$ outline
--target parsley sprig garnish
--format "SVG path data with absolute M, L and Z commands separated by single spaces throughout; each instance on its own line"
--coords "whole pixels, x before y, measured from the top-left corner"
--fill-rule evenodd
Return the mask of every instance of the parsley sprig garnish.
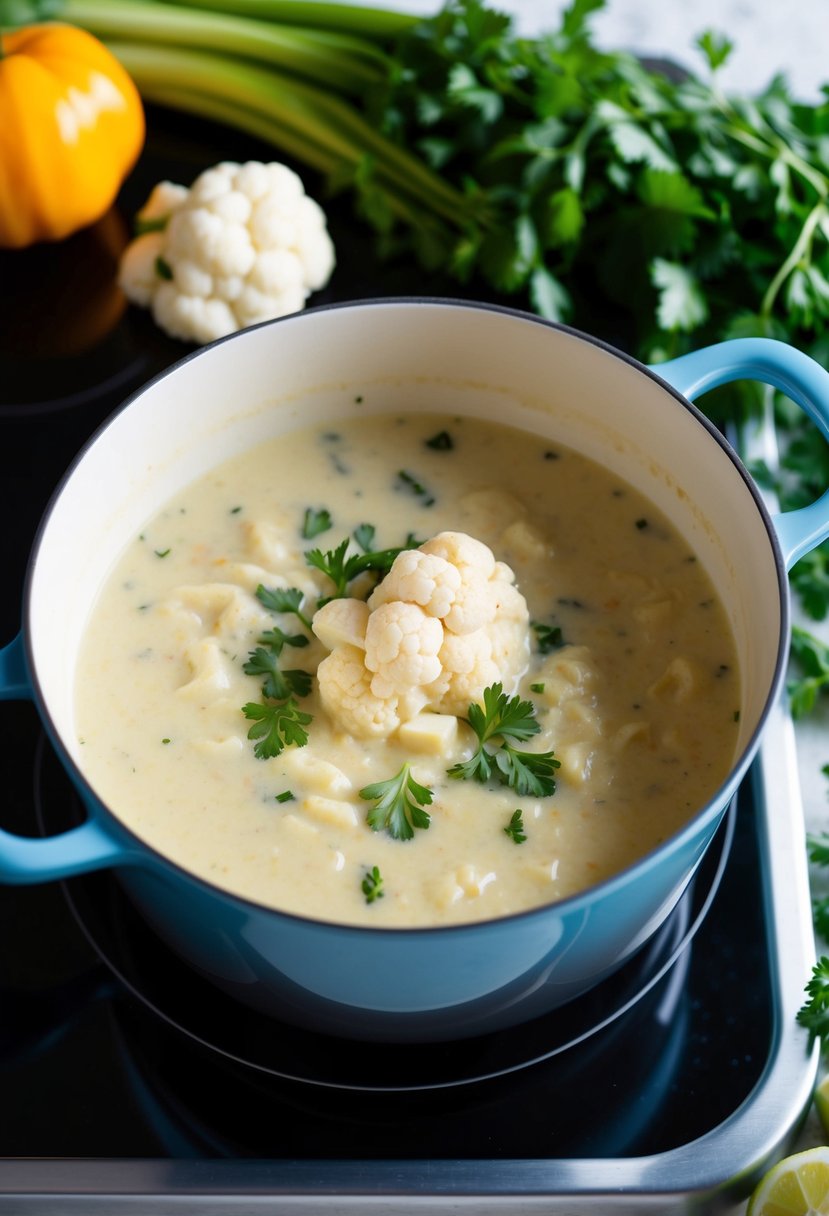
M 372 572 L 382 576 L 388 573 L 396 557 L 404 550 L 416 547 L 420 543 L 410 535 L 403 546 L 381 550 L 349 554 L 350 539 L 346 538 L 333 550 L 314 549 L 306 552 L 305 557 L 306 563 L 326 575 L 334 585 L 334 592 L 326 600 L 344 597 L 348 594 L 349 584 L 361 574 Z M 373 540 L 373 528 L 369 535 L 370 525 L 361 525 L 358 531 L 362 540 Z
M 247 675 L 263 677 L 261 702 L 248 702 L 242 708 L 243 715 L 253 723 L 248 732 L 248 738 L 255 741 L 254 754 L 258 759 L 268 759 L 279 755 L 286 745 L 304 746 L 309 738 L 304 728 L 314 719 L 311 714 L 299 709 L 295 698 L 307 696 L 312 687 L 312 674 L 301 669 L 281 669 L 278 661 L 285 646 L 304 648 L 310 640 L 303 634 L 288 634 L 276 625 L 259 636 L 259 642 L 242 667 Z M 260 584 L 255 593 L 261 604 L 272 612 L 293 614 L 310 629 L 310 620 L 301 612 L 302 592 L 298 589 L 266 588 Z
M 275 700 L 285 700 L 294 695 L 301 697 L 307 696 L 311 689 L 312 677 L 309 672 L 299 669 L 281 670 L 278 664 L 278 654 L 271 649 L 261 646 L 250 653 L 249 658 L 242 668 L 246 674 L 265 677 L 263 685 L 263 695 L 267 698 Z
M 256 741 L 253 754 L 259 759 L 268 759 L 278 756 L 287 745 L 304 746 L 309 739 L 305 728 L 312 720 L 312 715 L 300 710 L 295 699 L 291 698 L 286 701 L 275 704 L 249 702 L 241 708 L 245 717 L 253 722 L 248 732 L 248 738 Z
M 255 591 L 256 597 L 265 608 L 274 613 L 281 614 L 293 614 L 310 632 L 311 628 L 311 622 L 308 616 L 301 611 L 303 592 L 297 588 L 267 588 L 260 584 Z M 291 642 L 293 646 L 299 643 Z
M 520 698 L 517 694 L 511 697 L 504 693 L 502 684 L 497 682 L 483 691 L 483 708 L 476 703 L 470 704 L 467 721 L 478 737 L 478 747 L 468 761 L 456 763 L 447 772 L 453 779 L 472 779 L 481 782 L 496 780 L 509 787 L 519 794 L 539 797 L 552 795 L 556 788 L 554 773 L 561 765 L 552 752 L 531 752 L 517 749 L 512 741 L 525 741 L 540 732 L 533 704 Z M 499 739 L 500 743 L 493 747 L 485 746 Z
M 408 840 L 413 837 L 415 829 L 429 829 L 431 816 L 424 808 L 433 802 L 433 792 L 428 788 L 418 783 L 412 775 L 409 764 L 405 762 L 395 777 L 368 785 L 359 791 L 360 797 L 376 803 L 367 813 L 367 822 L 374 831 L 386 830 L 394 839 Z

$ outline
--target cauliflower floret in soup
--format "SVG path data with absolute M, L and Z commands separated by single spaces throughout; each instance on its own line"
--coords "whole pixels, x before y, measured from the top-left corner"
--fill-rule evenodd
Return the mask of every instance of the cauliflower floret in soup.
M 529 654 L 529 612 L 508 565 L 497 561 L 489 547 L 463 533 L 443 532 L 418 548 L 401 552 L 366 604 L 352 599 L 332 601 L 319 610 L 313 621 L 314 632 L 332 652 L 317 670 L 320 693 L 327 710 L 348 733 L 367 736 L 390 735 L 423 709 L 441 713 L 464 714 L 472 702 L 481 700 L 485 688 L 496 682 L 513 689 L 527 665 Z M 341 693 L 347 681 L 348 695 Z M 363 696 L 368 706 L 358 704 Z

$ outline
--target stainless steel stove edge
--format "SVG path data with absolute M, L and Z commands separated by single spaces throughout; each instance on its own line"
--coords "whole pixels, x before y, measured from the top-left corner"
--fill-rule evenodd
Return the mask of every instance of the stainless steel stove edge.
M 380 1212 L 385 1216 L 408 1216 L 419 1211 L 500 1216 L 521 1212 L 570 1215 L 584 1213 L 714 1213 L 732 1210 L 774 1160 L 787 1151 L 810 1103 L 818 1067 L 818 1050 L 795 1020 L 815 957 L 802 805 L 793 725 L 782 704 L 773 709 L 754 768 L 757 814 L 763 816 L 761 886 L 772 934 L 770 968 L 774 1005 L 774 1035 L 766 1068 L 750 1096 L 727 1120 L 695 1141 L 665 1153 L 630 1159 L 395 1161 L 219 1161 L 7 1159 L 0 1164 L 0 1216 L 139 1216 L 258 1216 L 263 1212 L 302 1216 Z

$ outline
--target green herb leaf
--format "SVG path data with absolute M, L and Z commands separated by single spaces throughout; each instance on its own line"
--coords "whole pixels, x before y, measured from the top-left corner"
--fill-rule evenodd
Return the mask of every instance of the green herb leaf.
M 436 502 L 434 495 L 413 475 L 405 470 L 400 470 L 397 475 L 399 481 L 417 497 L 421 499 L 424 507 L 432 506 Z
M 446 451 L 453 450 L 454 446 L 454 442 L 449 432 L 442 430 L 430 438 L 424 441 L 425 446 L 436 451 Z
M 517 696 L 509 697 L 503 693 L 502 685 L 497 683 L 484 690 L 482 707 L 474 703 L 470 705 L 467 720 L 478 737 L 479 745 L 468 761 L 455 763 L 447 772 L 451 778 L 485 782 L 494 779 L 510 787 L 520 795 L 549 796 L 555 792 L 556 784 L 553 774 L 560 766 L 552 751 L 536 753 L 516 750 L 509 740 L 523 741 L 538 733 L 540 728 L 535 716 L 535 706 Z M 488 751 L 484 744 L 497 738 L 501 739 L 500 746 Z
M 518 694 L 511 697 L 504 693 L 502 683 L 497 683 L 486 688 L 483 693 L 483 707 L 474 703 L 470 705 L 467 720 L 482 744 L 497 736 L 507 739 L 526 740 L 539 732 L 540 727 L 535 718 L 535 708 L 530 701 L 522 700 Z
M 708 318 L 708 308 L 705 298 L 693 273 L 684 266 L 657 257 L 651 265 L 651 278 L 659 293 L 657 308 L 657 319 L 661 328 L 671 332 L 676 331 L 689 332 L 699 327 Z
M 503 101 L 498 92 L 482 86 L 472 69 L 466 64 L 460 62 L 453 65 L 450 71 L 448 85 L 449 96 L 454 101 L 478 111 L 482 119 L 488 123 L 493 123 L 500 117 L 503 110 Z
M 285 790 L 275 796 L 275 801 L 282 804 L 295 800 L 295 794 L 290 790 Z
M 500 780 L 521 796 L 544 797 L 551 796 L 556 790 L 555 772 L 561 766 L 552 751 L 537 753 L 520 751 L 505 742 L 493 756 Z
M 808 854 L 811 861 L 825 866 L 829 866 L 829 833 L 825 833 L 818 834 L 807 834 L 807 842 Z
M 807 1000 L 797 1013 L 797 1021 L 809 1030 L 811 1037 L 826 1040 L 829 1033 L 829 958 L 823 955 L 813 967 L 812 974 L 806 988 Z
M 520 808 L 514 811 L 507 826 L 503 829 L 504 833 L 511 837 L 515 844 L 519 844 L 525 842 L 527 838 L 524 829 L 522 813 Z
M 532 272 L 529 284 L 530 295 L 534 307 L 540 315 L 551 321 L 561 321 L 567 318 L 572 310 L 572 301 L 569 293 L 560 281 L 544 266 L 536 266 Z
M 799 626 L 793 626 L 791 638 L 791 654 L 802 674 L 789 680 L 788 685 L 791 713 L 794 718 L 800 718 L 813 710 L 818 697 L 829 685 L 829 647 L 808 631 Z
M 306 552 L 305 559 L 308 565 L 319 570 L 329 578 L 334 584 L 335 589 L 334 594 L 330 598 L 339 598 L 345 596 L 349 579 L 346 569 L 346 556 L 349 545 L 349 539 L 345 538 L 334 550 L 324 552 L 318 548 Z
M 277 757 L 287 745 L 304 746 L 308 740 L 308 735 L 304 728 L 313 720 L 313 716 L 300 710 L 293 698 L 286 702 L 273 705 L 251 702 L 242 707 L 243 715 L 253 723 L 248 732 L 248 738 L 257 741 L 254 750 L 254 755 L 259 759 L 267 759 Z
M 606 98 L 599 101 L 596 110 L 597 117 L 607 124 L 607 131 L 615 151 L 624 163 L 643 162 L 654 169 L 672 172 L 676 170 L 676 162 L 663 145 L 664 134 L 652 125 L 650 131 L 646 125 L 637 121 L 634 115 L 613 101 Z
M 258 640 L 263 645 L 268 647 L 275 655 L 279 656 L 286 645 L 298 648 L 303 648 L 309 646 L 309 638 L 305 635 L 289 635 L 279 628 L 275 627 L 264 632 Z
M 277 656 L 273 651 L 262 647 L 257 647 L 250 655 L 243 668 L 246 674 L 266 677 L 263 686 L 263 694 L 267 699 L 284 700 L 294 695 L 302 697 L 309 694 L 313 678 L 308 672 L 301 670 L 281 670 L 278 665 Z
M 174 277 L 174 273 L 172 268 L 168 262 L 159 254 L 155 260 L 155 270 L 157 275 L 165 281 L 172 281 Z
M 423 808 L 431 804 L 433 799 L 432 791 L 427 787 L 420 785 L 413 777 L 408 763 L 404 763 L 399 772 L 392 778 L 369 785 L 359 791 L 360 797 L 376 804 L 367 812 L 367 822 L 374 831 L 386 830 L 394 839 L 408 840 L 413 837 L 415 829 L 428 829 L 431 821 L 430 815 Z
M 543 240 L 548 247 L 554 248 L 578 242 L 586 221 L 583 204 L 580 195 L 570 187 L 566 186 L 552 193 L 547 203 L 547 217 L 543 232 Z
M 365 875 L 361 883 L 361 889 L 366 899 L 366 903 L 370 904 L 384 896 L 383 881 L 379 868 L 375 865 L 366 871 Z
M 410 535 L 403 547 L 348 555 L 349 539 L 345 539 L 336 549 L 324 552 L 318 549 L 306 552 L 305 557 L 307 564 L 327 575 L 334 585 L 334 592 L 327 599 L 339 598 L 347 595 L 349 582 L 368 571 L 384 576 L 388 572 L 397 556 L 405 549 L 417 547 L 419 542 Z M 356 530 L 367 540 L 369 525 L 362 525 Z
M 815 864 L 829 867 L 829 833 L 824 832 L 819 834 L 807 834 L 807 848 L 810 861 Z M 825 940 L 829 941 L 829 896 L 824 896 L 812 900 L 813 924 L 818 935 Z M 823 767 L 822 772 L 829 777 L 829 765 Z
M 324 508 L 317 510 L 308 506 L 305 510 L 301 532 L 303 539 L 311 539 L 328 530 L 332 527 L 332 519 L 329 511 Z
M 565 644 L 561 627 L 556 625 L 550 625 L 537 621 L 531 621 L 531 627 L 536 636 L 538 653 L 547 654 L 561 648 Z
M 365 523 L 358 526 L 354 531 L 353 536 L 355 541 L 364 552 L 369 552 L 372 548 L 376 531 L 375 525 Z
M 734 48 L 734 44 L 722 34 L 711 30 L 707 30 L 697 38 L 696 44 L 704 54 L 711 70 L 715 71 L 726 63 Z
M 311 630 L 311 621 L 301 610 L 303 595 L 302 591 L 296 588 L 265 588 L 261 583 L 256 590 L 256 597 L 265 608 L 274 613 L 279 614 L 285 613 L 295 615 L 306 628 Z M 292 646 L 300 643 L 291 642 Z

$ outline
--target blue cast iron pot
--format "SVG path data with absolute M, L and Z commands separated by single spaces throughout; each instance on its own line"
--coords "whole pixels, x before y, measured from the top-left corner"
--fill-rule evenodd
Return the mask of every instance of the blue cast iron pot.
M 452 1039 L 491 1031 L 543 1014 L 589 988 L 627 959 L 662 924 L 690 880 L 755 752 L 769 707 L 782 690 L 789 636 L 788 567 L 829 535 L 829 493 L 809 507 L 772 518 L 735 453 L 688 399 L 729 381 L 747 377 L 777 387 L 798 403 L 829 438 L 829 375 L 809 358 L 782 343 L 762 339 L 732 340 L 651 369 L 581 333 L 512 310 L 439 300 L 377 300 L 305 312 L 241 332 L 187 357 L 132 396 L 88 444 L 62 482 L 39 529 L 27 577 L 22 635 L 0 652 L 0 697 L 31 698 L 89 816 L 81 826 L 48 839 L 22 838 L 0 831 L 0 881 L 33 884 L 111 866 L 144 916 L 181 957 L 241 1000 L 286 1020 L 344 1036 L 402 1041 Z M 743 684 L 738 751 L 728 780 L 680 831 L 628 869 L 574 897 L 510 917 L 458 927 L 391 929 L 350 927 L 284 914 L 227 893 L 173 863 L 130 832 L 87 782 L 73 727 L 74 667 L 80 639 L 98 588 L 123 547 L 171 495 L 224 459 L 296 425 L 344 418 L 358 395 L 392 412 L 420 410 L 497 418 L 583 452 L 639 487 L 672 520 L 704 563 L 726 607 L 736 639 Z

